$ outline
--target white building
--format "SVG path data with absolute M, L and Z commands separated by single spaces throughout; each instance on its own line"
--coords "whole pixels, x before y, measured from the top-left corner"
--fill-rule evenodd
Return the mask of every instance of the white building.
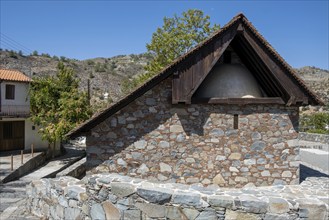
M 13 70 L 0 69 L 0 151 L 19 150 L 25 150 L 30 149 L 33 143 L 35 149 L 39 150 L 48 148 L 48 142 L 42 140 L 37 128 L 29 119 L 30 113 L 30 102 L 28 92 L 29 84 L 32 80 L 21 72 Z

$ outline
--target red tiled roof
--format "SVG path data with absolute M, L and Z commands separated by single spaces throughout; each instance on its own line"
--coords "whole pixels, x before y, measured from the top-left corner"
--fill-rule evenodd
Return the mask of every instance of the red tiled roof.
M 30 82 L 33 80 L 27 76 L 21 72 L 20 72 L 16 70 L 0 69 L 0 80 L 14 81 L 23 82 Z

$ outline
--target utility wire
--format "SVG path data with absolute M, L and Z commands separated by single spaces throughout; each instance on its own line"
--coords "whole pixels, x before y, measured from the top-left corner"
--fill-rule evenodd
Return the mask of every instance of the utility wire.
M 9 43 L 2 40 L 1 41 L 1 45 L 3 45 L 7 47 L 7 48 L 15 51 L 19 51 L 19 48 L 16 47 Z
M 2 33 L 0 33 L 1 37 L 1 39 L 0 37 L 1 42 L 4 42 L 10 45 L 11 45 L 11 47 L 16 49 L 17 50 L 18 48 L 18 52 L 20 50 L 26 53 L 27 54 L 32 53 L 32 50 L 21 44 L 10 37 Z
M 14 50 L 18 51 L 17 52 L 21 51 L 27 55 L 31 54 L 32 52 L 32 50 L 21 44 L 16 41 L 10 37 L 2 33 L 0 33 L 0 46 L 5 45 L 7 49 L 8 48 Z M 28 75 L 31 77 L 32 75 L 32 67 L 30 62 L 29 61 L 26 67 L 30 70 L 27 72 L 24 73 Z M 4 49 L 3 47 L 2 49 Z
M 6 41 L 3 39 L 1 39 L 0 42 L 0 44 L 6 47 L 7 50 L 8 49 L 13 50 L 18 52 L 21 51 L 25 54 L 28 54 L 28 52 L 24 50 L 21 50 L 21 48 L 19 48 L 15 45 L 8 41 Z M 5 48 L 1 48 L 4 49 L 5 49 Z
M 8 40 L 12 42 L 20 47 L 21 47 L 25 50 L 29 52 L 32 52 L 32 50 L 21 44 L 10 37 L 2 33 L 0 33 L 0 35 L 1 35 Z

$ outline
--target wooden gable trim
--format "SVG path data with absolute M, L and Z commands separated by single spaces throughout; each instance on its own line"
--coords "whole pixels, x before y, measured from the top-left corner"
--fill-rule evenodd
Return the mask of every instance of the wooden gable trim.
M 319 105 L 324 105 L 324 103 L 313 91 L 308 88 L 303 80 L 299 77 L 297 75 L 293 69 L 276 51 L 266 40 L 256 29 L 248 20 L 244 15 L 240 18 L 246 29 L 247 29 L 251 32 L 251 36 L 255 38 L 266 52 L 271 57 L 273 62 L 277 63 L 277 64 L 286 75 L 289 78 L 295 83 L 295 87 L 296 87 L 300 88 L 298 89 L 303 92 L 304 96 L 303 98 L 299 97 L 297 98 L 296 102 L 292 101 L 293 99 L 289 101 L 297 104 L 301 104 L 306 105 L 306 104 Z
M 191 98 L 194 93 L 201 84 L 227 48 L 236 35 L 240 22 L 237 22 L 231 29 L 224 31 L 220 37 L 215 39 L 205 47 L 200 50 L 198 54 L 196 54 L 181 64 L 181 68 L 174 74 L 172 85 L 172 104 L 182 103 L 191 104 Z
M 242 36 L 255 52 L 261 59 L 269 71 L 268 74 L 274 77 L 273 83 L 283 92 L 285 101 L 287 105 L 297 104 L 295 103 L 299 101 L 303 100 L 304 94 L 300 89 L 291 79 L 286 73 L 272 58 L 268 53 L 267 50 L 264 50 L 259 43 L 252 33 L 249 32 L 251 31 L 246 30 Z M 278 82 L 280 83 L 275 83 Z M 286 99 L 289 98 L 288 100 Z

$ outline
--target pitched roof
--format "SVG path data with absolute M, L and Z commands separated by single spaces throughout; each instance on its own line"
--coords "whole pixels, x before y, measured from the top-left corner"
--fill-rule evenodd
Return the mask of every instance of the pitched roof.
M 18 70 L 1 69 L 0 70 L 0 80 L 12 81 L 23 82 L 30 82 L 33 80 L 21 72 L 17 71 Z
M 309 89 L 301 78 L 299 78 L 293 69 L 275 50 L 256 29 L 241 12 L 228 23 L 224 26 L 218 31 L 212 34 L 211 36 L 183 55 L 174 60 L 171 64 L 166 67 L 155 76 L 137 88 L 131 93 L 109 107 L 96 114 L 86 121 L 68 133 L 67 136 L 72 138 L 80 135 L 80 134 L 88 131 L 103 121 L 107 118 L 114 114 L 133 101 L 157 85 L 162 81 L 172 75 L 180 64 L 188 58 L 193 55 L 206 46 L 211 42 L 223 36 L 226 31 L 236 26 L 237 22 L 240 22 L 246 29 L 247 27 L 266 49 L 269 52 L 273 59 L 280 63 L 285 70 L 291 77 L 295 79 L 297 83 L 310 98 L 313 103 L 320 105 L 324 104 L 318 96 Z

